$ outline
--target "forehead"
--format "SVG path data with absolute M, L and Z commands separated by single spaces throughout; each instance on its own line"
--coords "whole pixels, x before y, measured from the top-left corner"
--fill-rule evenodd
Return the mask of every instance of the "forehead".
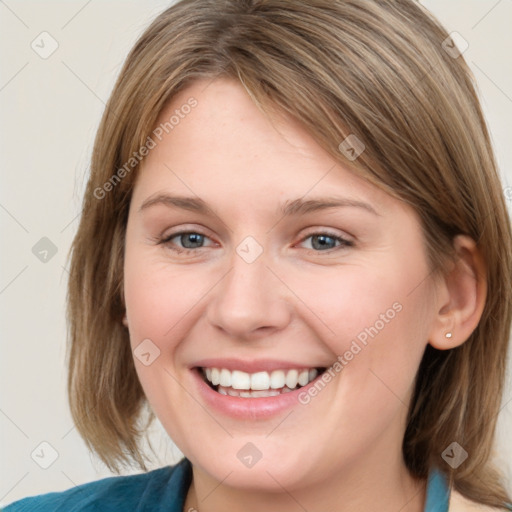
M 175 191 L 183 194 L 211 198 L 215 201 L 239 201 L 249 205 L 256 202 L 260 205 L 281 200 L 286 196 L 301 197 L 307 195 L 333 195 L 341 193 L 354 199 L 364 197 L 385 210 L 395 199 L 353 173 L 331 157 L 296 120 L 283 114 L 270 119 L 261 112 L 240 83 L 229 79 L 208 79 L 194 82 L 174 96 L 161 113 L 152 135 L 155 145 L 142 162 L 134 192 L 134 202 L 140 203 L 149 195 L 159 191 Z

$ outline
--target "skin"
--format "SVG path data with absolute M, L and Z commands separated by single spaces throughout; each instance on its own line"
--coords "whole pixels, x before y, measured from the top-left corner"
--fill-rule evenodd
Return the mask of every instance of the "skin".
M 463 343 L 478 324 L 485 298 L 484 264 L 472 240 L 461 235 L 454 242 L 460 258 L 446 278 L 435 277 L 429 270 L 419 219 L 411 208 L 353 174 L 324 151 L 298 123 L 284 116 L 270 121 L 256 107 L 240 83 L 224 79 L 196 82 L 175 96 L 160 117 L 164 122 L 192 96 L 199 102 L 145 158 L 133 191 L 126 234 L 124 281 L 127 324 L 133 349 L 146 338 L 160 349 L 160 356 L 148 367 L 135 358 L 136 370 L 150 405 L 171 438 L 193 464 L 193 479 L 184 510 L 193 507 L 201 512 L 278 510 L 282 511 L 373 510 L 420 512 L 424 508 L 426 481 L 415 481 L 408 473 L 400 451 L 415 374 L 427 343 L 444 350 Z M 353 340 L 397 302 L 402 308 L 311 402 L 297 405 L 274 418 L 239 421 L 209 408 L 197 394 L 189 366 L 203 358 L 277 359 L 315 366 L 329 366 L 349 349 Z M 303 197 L 309 199 L 330 196 L 345 197 L 368 203 L 377 213 L 358 207 L 338 207 L 285 218 L 277 211 L 283 202 Z M 158 204 L 139 211 L 145 200 L 161 193 L 199 197 L 211 207 L 207 215 Z M 264 251 L 253 263 L 247 263 L 235 250 L 248 235 L 254 238 Z M 253 443 L 263 456 L 251 469 L 243 466 L 236 454 L 247 442 Z M 205 235 L 199 250 L 194 238 L 177 236 L 166 244 L 156 242 L 182 230 Z M 324 250 L 311 235 L 327 233 L 353 242 L 347 247 L 328 237 Z M 190 253 L 176 253 L 172 248 L 193 247 Z

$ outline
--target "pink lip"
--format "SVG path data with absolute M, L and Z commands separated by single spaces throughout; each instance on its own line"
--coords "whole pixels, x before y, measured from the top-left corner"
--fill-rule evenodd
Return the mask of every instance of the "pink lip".
M 204 401 L 208 407 L 233 418 L 244 420 L 252 420 L 265 419 L 276 415 L 294 406 L 299 406 L 303 407 L 299 401 L 299 394 L 308 391 L 321 376 L 320 375 L 315 379 L 306 385 L 293 391 L 272 397 L 244 398 L 220 394 L 209 386 L 204 380 L 200 369 L 196 367 L 191 370 L 199 395 Z M 298 366 L 290 366 L 294 369 Z
M 265 359 L 246 361 L 238 359 L 223 359 L 218 358 L 214 359 L 205 359 L 197 362 L 191 367 L 212 368 L 227 369 L 231 371 L 238 370 L 250 373 L 254 373 L 262 371 L 266 371 L 270 372 L 274 370 L 305 369 L 317 368 L 321 366 L 307 365 L 287 361 L 271 360 Z M 327 367 L 327 365 L 321 367 Z

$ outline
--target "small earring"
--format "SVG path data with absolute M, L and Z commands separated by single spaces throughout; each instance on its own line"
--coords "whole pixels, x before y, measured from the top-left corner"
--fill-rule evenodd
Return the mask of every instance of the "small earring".
M 451 332 L 447 332 L 445 335 L 446 338 L 452 338 L 452 334 Z

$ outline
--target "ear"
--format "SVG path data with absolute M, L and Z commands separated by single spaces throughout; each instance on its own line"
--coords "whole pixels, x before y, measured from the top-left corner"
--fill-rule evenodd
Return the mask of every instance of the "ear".
M 124 326 L 128 327 L 128 323 L 126 313 L 125 313 L 123 317 L 122 322 Z
M 455 261 L 445 276 L 439 279 L 436 290 L 437 294 L 436 313 L 429 339 L 429 343 L 436 349 L 445 350 L 458 346 L 465 342 L 478 325 L 484 308 L 487 292 L 486 266 L 480 250 L 475 242 L 471 237 L 464 235 L 459 235 L 454 238 L 453 244 L 456 253 Z

